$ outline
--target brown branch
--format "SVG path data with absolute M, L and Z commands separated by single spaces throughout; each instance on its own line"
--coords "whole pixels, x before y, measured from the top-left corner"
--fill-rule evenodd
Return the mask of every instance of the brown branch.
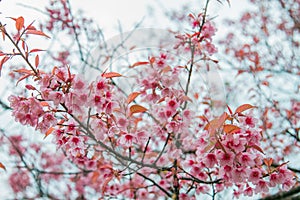
M 288 197 L 291 197 L 288 199 L 295 199 L 293 198 L 294 196 L 296 200 L 297 199 L 299 199 L 300 187 L 300 186 L 298 186 L 288 191 L 284 192 L 280 192 L 273 195 L 268 196 L 260 199 L 261 200 L 285 200 L 283 199 L 287 200 Z M 297 194 L 298 194 L 296 198 L 295 195 Z
M 172 195 L 158 184 L 154 181 L 148 177 L 138 172 L 137 173 L 138 175 L 151 182 L 152 183 L 162 191 L 169 197 L 170 197 L 171 199 Z

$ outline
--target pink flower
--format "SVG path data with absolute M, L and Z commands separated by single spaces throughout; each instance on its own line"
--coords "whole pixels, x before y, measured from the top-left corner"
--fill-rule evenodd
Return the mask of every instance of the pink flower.
M 247 175 L 246 171 L 244 167 L 236 167 L 232 172 L 232 180 L 236 183 L 241 183 L 245 180 Z
M 178 132 L 180 127 L 179 123 L 175 121 L 170 121 L 172 122 L 169 122 L 166 126 L 167 131 L 170 133 L 174 132 L 172 133 L 174 133 Z
M 57 105 L 55 106 L 59 105 L 59 104 L 64 102 L 64 94 L 60 91 L 51 91 L 49 92 L 47 98 L 46 95 L 46 90 L 43 91 L 43 98 L 44 96 L 45 100 L 49 100 L 53 101 L 54 105 Z
M 242 117 L 241 120 L 244 124 L 252 128 L 254 128 L 257 122 L 257 119 L 254 118 L 249 116 L 245 116 L 247 117 Z
M 12 114 L 15 118 L 15 120 L 20 122 L 21 124 L 25 125 L 29 125 L 34 127 L 37 125 L 39 117 L 41 117 L 44 113 L 43 109 L 40 104 L 35 98 L 31 97 L 27 99 L 21 97 L 11 96 L 10 95 L 9 100 L 11 102 L 11 106 L 13 110 Z
M 251 169 L 251 171 L 250 171 L 248 180 L 253 183 L 256 183 L 260 180 L 261 176 L 261 170 L 257 169 L 259 168 L 253 168 L 255 169 Z
M 255 165 L 254 158 L 255 158 L 254 155 L 251 154 L 247 152 L 243 152 L 239 154 L 238 153 L 237 159 L 238 157 L 238 162 L 244 166 L 248 166 L 251 167 Z
M 269 185 L 270 187 L 274 187 L 278 184 L 280 184 L 284 181 L 283 177 L 276 173 L 271 173 L 269 179 L 270 179 L 269 181 Z
M 43 117 L 42 121 L 38 123 L 37 128 L 39 130 L 43 133 L 47 131 L 51 126 L 56 125 L 57 121 L 53 114 L 51 113 L 45 113 L 47 114 L 43 115 Z
M 267 182 L 263 180 L 259 180 L 256 184 L 255 192 L 258 193 L 264 192 L 268 192 L 269 190 L 269 188 Z
M 27 171 L 22 170 L 18 170 L 18 171 L 11 174 L 9 178 L 9 183 L 11 187 L 15 194 L 16 193 L 17 193 L 25 191 L 26 189 L 30 184 L 30 178 Z
M 78 91 L 86 89 L 86 84 L 84 80 L 83 81 L 79 75 L 78 75 L 76 76 L 75 76 L 73 80 L 72 87 L 74 90 L 80 90 Z
M 119 138 L 119 144 L 123 146 L 128 148 L 129 147 L 130 147 L 134 144 L 132 143 L 137 143 L 137 139 L 134 135 L 126 133 L 122 133 L 124 134 Z
M 229 152 L 226 153 L 221 150 L 220 149 L 217 153 L 217 157 L 219 161 L 221 166 L 225 166 L 226 165 L 231 166 L 233 163 L 234 156 L 233 153 Z
M 252 187 L 248 186 L 244 191 L 243 195 L 244 194 L 246 196 L 253 196 L 254 191 Z
M 217 165 L 217 156 L 213 153 L 208 153 L 203 160 L 203 162 L 208 168 L 212 168 L 216 163 Z
M 293 179 L 286 179 L 286 180 L 282 185 L 282 189 L 285 191 L 289 191 L 296 183 L 297 182 Z

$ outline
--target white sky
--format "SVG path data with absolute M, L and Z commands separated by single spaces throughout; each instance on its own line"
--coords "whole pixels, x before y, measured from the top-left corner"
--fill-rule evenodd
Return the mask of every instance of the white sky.
M 73 10 L 83 9 L 87 16 L 92 18 L 99 23 L 100 27 L 103 27 L 108 34 L 118 34 L 116 27 L 119 19 L 125 31 L 131 29 L 133 24 L 140 20 L 147 15 L 147 6 L 150 5 L 160 12 L 159 22 L 154 24 L 152 22 L 151 26 L 157 26 L 152 28 L 164 28 L 164 23 L 163 9 L 170 9 L 175 8 L 179 9 L 183 1 L 175 0 L 161 0 L 162 6 L 158 3 L 160 1 L 158 0 L 87 0 L 83 1 L 75 0 L 71 0 Z M 0 3 L 0 13 L 1 11 L 0 19 L 4 17 L 11 17 L 24 16 L 29 21 L 37 20 L 41 19 L 44 15 L 36 11 L 28 8 L 24 8 L 21 4 L 28 5 L 43 10 L 48 1 L 46 0 L 2 0 Z M 225 18 L 238 16 L 243 9 L 248 5 L 244 1 L 231 0 L 231 7 L 223 0 L 224 4 L 222 5 L 215 0 L 212 0 L 210 4 L 210 9 L 209 13 L 213 16 L 218 15 L 215 22 L 221 22 L 221 20 Z M 198 0 L 189 0 L 196 6 L 190 9 L 191 11 L 198 10 L 202 8 L 201 2 L 205 2 Z M 150 20 L 145 19 L 146 24 Z

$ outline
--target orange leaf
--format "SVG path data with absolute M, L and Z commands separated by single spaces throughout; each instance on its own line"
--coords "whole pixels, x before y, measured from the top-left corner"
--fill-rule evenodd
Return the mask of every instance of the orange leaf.
M 29 29 L 31 30 L 27 30 L 26 33 L 27 34 L 40 35 L 45 37 L 50 38 L 50 37 L 41 31 L 37 30 Z
M 46 132 L 44 138 L 44 139 L 54 131 L 56 129 L 54 127 L 50 127 Z
M 99 176 L 100 175 L 99 172 L 95 171 L 94 173 L 93 171 L 93 174 L 91 178 L 91 182 L 94 183 L 96 183 Z
M 136 97 L 140 95 L 140 93 L 138 92 L 134 92 L 132 93 L 128 96 L 127 101 L 128 104 L 135 100 Z
M 133 68 L 137 66 L 149 64 L 149 62 L 147 61 L 143 62 L 138 62 L 134 63 L 131 67 L 130 65 L 129 68 Z
M 130 116 L 135 113 L 140 113 L 145 112 L 148 110 L 144 107 L 139 105 L 132 105 L 130 108 Z
M 19 17 L 16 19 L 16 23 L 15 26 L 16 24 L 16 28 L 19 32 L 23 27 L 24 25 L 24 19 L 21 15 L 21 17 Z
M 254 108 L 256 107 L 249 104 L 244 104 L 240 106 L 235 110 L 235 114 L 238 113 L 240 113 L 249 109 Z
M 225 124 L 224 126 L 223 124 L 223 131 L 228 134 L 233 134 L 239 131 L 241 129 L 237 126 L 229 124 Z
M 35 67 L 37 68 L 39 64 L 39 57 L 40 56 L 36 55 L 35 60 Z
M 270 167 L 272 164 L 273 163 L 273 159 L 271 158 L 266 158 L 265 157 L 264 162 L 266 165 L 266 166 Z
M 225 112 L 219 117 L 218 121 L 218 125 L 217 123 L 218 127 L 219 129 L 224 123 L 227 119 L 228 118 L 228 114 Z
M 49 106 L 48 102 L 44 101 L 41 101 L 40 104 L 41 106 L 45 107 Z
M 106 72 L 108 73 L 103 73 L 101 76 L 105 78 L 111 78 L 123 76 L 121 74 L 114 72 Z
M 216 133 L 217 129 L 219 129 L 224 123 L 227 119 L 228 117 L 228 115 L 225 111 L 220 117 L 212 120 L 206 125 L 204 129 L 207 130 L 208 130 L 209 134 L 212 136 Z
M 155 57 L 151 57 L 149 60 L 151 65 L 152 64 L 155 62 Z
M 0 168 L 4 169 L 6 172 L 6 168 L 0 161 Z

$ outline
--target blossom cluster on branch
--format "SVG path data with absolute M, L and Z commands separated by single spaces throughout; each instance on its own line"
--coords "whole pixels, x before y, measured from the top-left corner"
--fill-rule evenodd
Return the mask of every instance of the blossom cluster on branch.
M 201 96 L 201 92 L 192 94 L 189 90 L 194 73 L 198 73 L 201 65 L 195 65 L 197 57 L 201 59 L 205 68 L 210 61 L 218 62 L 210 58 L 217 51 L 212 39 L 216 29 L 211 21 L 207 19 L 207 5 L 205 11 L 196 16 L 189 14 L 191 33 L 173 34 L 179 40 L 173 47 L 192 54 L 186 65 L 177 65 L 173 62 L 177 55 L 162 52 L 155 55 L 149 55 L 146 61 L 138 61 L 127 68 L 135 70 L 135 75 L 128 77 L 114 71 L 102 71 L 95 80 L 86 80 L 82 75 L 75 73 L 69 65 L 56 66 L 47 71 L 39 68 L 39 55 L 32 62 L 29 55 L 37 54 L 38 50 L 30 50 L 22 38 L 30 34 L 49 37 L 31 25 L 25 26 L 23 17 L 13 18 L 18 34 L 11 36 L 1 24 L 1 32 L 14 46 L 13 54 L 1 52 L 2 59 L 1 66 L 10 58 L 21 55 L 27 66 L 14 71 L 22 75 L 17 83 L 28 81 L 24 86 L 25 95 L 10 95 L 9 100 L 12 114 L 17 122 L 25 126 L 32 126 L 47 139 L 51 138 L 59 153 L 56 160 L 50 153 L 35 155 L 41 159 L 41 163 L 29 164 L 25 161 L 25 152 L 30 151 L 22 146 L 23 139 L 7 136 L 1 139 L 10 141 L 10 154 L 19 157 L 20 171 L 11 174 L 9 182 L 16 194 L 26 193 L 27 197 L 46 197 L 58 199 L 63 195 L 67 198 L 88 198 L 96 195 L 99 198 L 122 196 L 131 199 L 152 199 L 165 196 L 176 199 L 195 199 L 202 195 L 211 195 L 213 199 L 216 194 L 230 188 L 236 197 L 267 193 L 274 187 L 280 186 L 282 190 L 289 190 L 296 184 L 295 174 L 287 168 L 287 163 L 274 167 L 273 160 L 266 155 L 261 145 L 264 133 L 258 125 L 258 120 L 250 112 L 257 107 L 245 103 L 234 110 L 229 107 L 221 114 L 216 116 L 210 111 L 211 107 Z M 134 90 L 128 93 L 122 89 L 120 79 L 135 83 Z M 60 179 L 66 181 L 66 186 L 56 192 L 58 188 L 45 188 L 45 185 L 52 183 L 59 184 Z M 27 189 L 34 184 L 39 185 L 35 195 Z M 39 152 L 38 146 L 30 147 Z M 64 3 L 64 10 L 68 10 L 68 6 Z M 53 23 L 48 27 L 50 31 Z M 205 107 L 204 111 L 199 107 Z

